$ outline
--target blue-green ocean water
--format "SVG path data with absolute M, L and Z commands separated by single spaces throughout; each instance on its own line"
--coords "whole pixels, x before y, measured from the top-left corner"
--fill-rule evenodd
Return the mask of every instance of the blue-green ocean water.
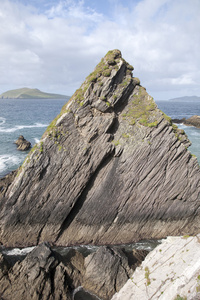
M 18 151 L 14 141 L 21 135 L 31 142 L 32 146 L 39 141 L 42 135 L 52 120 L 59 114 L 62 107 L 66 102 L 65 98 L 61 100 L 43 99 L 45 100 L 37 99 L 0 99 L 0 177 L 1 177 L 20 166 L 23 162 L 27 154 L 27 152 Z M 156 101 L 159 108 L 172 118 L 187 118 L 195 114 L 200 115 L 200 102 L 195 101 L 187 102 L 161 101 Z M 184 129 L 192 143 L 192 145 L 189 149 L 191 153 L 195 154 L 200 162 L 200 129 L 193 127 L 189 127 L 180 124 L 179 127 Z
M 64 99 L 60 100 L 46 99 L 0 99 L 0 177 L 1 177 L 20 166 L 23 162 L 28 152 L 24 152 L 18 151 L 16 146 L 14 143 L 20 135 L 23 135 L 27 140 L 31 142 L 32 146 L 39 141 L 42 135 L 51 121 L 60 113 L 62 106 L 68 101 Z
M 178 101 L 174 101 L 170 100 L 172 101 L 156 101 L 157 104 L 160 109 L 173 119 L 177 119 L 188 118 L 194 115 L 200 115 L 200 102 L 198 101 L 188 101 L 182 102 Z M 184 129 L 184 130 L 192 144 L 188 149 L 192 154 L 196 155 L 199 163 L 200 165 L 200 128 L 196 128 L 192 126 L 187 126 L 183 124 L 177 124 L 179 128 Z

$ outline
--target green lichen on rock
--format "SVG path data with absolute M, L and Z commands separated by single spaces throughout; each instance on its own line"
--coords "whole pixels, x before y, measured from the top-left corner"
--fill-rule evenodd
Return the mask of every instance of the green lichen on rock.
M 56 123 L 58 119 L 62 116 L 62 111 L 61 109 L 61 113 L 50 123 L 45 132 L 43 136 L 43 137 L 48 134 L 56 128 Z
M 149 278 L 150 272 L 148 267 L 145 267 L 145 274 L 146 284 L 147 286 L 151 284 L 150 277 Z
M 84 102 L 87 97 L 85 94 L 90 88 L 90 94 L 92 89 L 94 96 L 96 93 L 96 89 L 94 89 L 95 83 L 98 83 L 98 87 L 103 87 L 105 78 L 110 77 L 113 70 L 116 73 L 120 67 L 121 63 L 124 63 L 126 66 L 126 75 L 131 75 L 131 76 L 126 76 L 119 86 L 121 89 L 125 89 L 130 83 L 132 79 L 132 70 L 135 69 L 130 65 L 123 59 L 120 51 L 115 49 L 115 50 L 108 51 L 104 58 L 102 58 L 100 62 L 96 67 L 93 72 L 89 75 L 79 89 L 77 89 L 73 95 L 67 103 L 63 107 L 60 113 L 51 123 L 48 127 L 43 136 L 44 137 L 54 130 L 56 126 L 57 120 L 65 113 L 69 112 L 68 105 L 73 102 L 73 110 L 79 109 L 84 106 Z M 104 97 L 100 99 L 106 101 L 106 105 L 109 107 L 111 104 Z M 116 95 L 114 95 L 114 101 L 119 97 Z M 133 79 L 137 81 L 136 77 Z
M 187 297 L 183 297 L 179 295 L 178 294 L 174 300 L 187 300 Z
M 172 121 L 171 117 L 167 116 L 164 112 L 160 110 L 160 111 L 164 117 L 169 123 L 171 125 L 172 125 Z
M 40 151 L 42 154 L 44 149 L 43 146 L 43 142 L 41 142 L 40 145 Z
M 121 52 L 118 50 L 111 50 L 113 51 L 108 51 L 108 52 L 105 57 L 101 59 L 101 62 L 97 65 L 95 69 L 86 79 L 86 81 L 90 83 L 92 82 L 96 82 L 101 76 L 105 77 L 109 77 L 111 74 L 112 69 L 115 69 L 115 67 L 114 67 L 117 63 L 117 58 L 121 57 Z
M 138 93 L 137 93 L 133 95 L 133 99 L 129 108 L 128 112 L 122 115 L 124 119 L 128 119 L 130 125 L 134 125 L 137 122 L 142 125 L 148 127 L 156 127 L 158 123 L 156 119 L 152 120 L 153 113 L 156 108 L 156 105 L 152 97 L 148 96 L 144 88 L 140 87 L 139 88 Z

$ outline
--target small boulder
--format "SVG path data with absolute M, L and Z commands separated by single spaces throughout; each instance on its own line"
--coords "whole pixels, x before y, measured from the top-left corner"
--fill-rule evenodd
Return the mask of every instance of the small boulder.
M 29 150 L 31 147 L 31 143 L 24 138 L 24 136 L 20 135 L 19 137 L 15 142 L 15 143 L 18 147 L 17 146 L 17 150 L 24 151 Z

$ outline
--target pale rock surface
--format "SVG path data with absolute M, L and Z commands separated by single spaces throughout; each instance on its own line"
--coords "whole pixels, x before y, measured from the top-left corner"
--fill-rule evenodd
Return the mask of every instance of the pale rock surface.
M 169 237 L 165 240 L 151 252 L 147 256 L 141 265 L 135 271 L 131 279 L 129 279 L 121 290 L 112 297 L 112 300 L 158 300 L 185 300 L 185 299 L 189 300 L 200 299 L 200 235 L 193 237 L 184 236 L 180 237 Z

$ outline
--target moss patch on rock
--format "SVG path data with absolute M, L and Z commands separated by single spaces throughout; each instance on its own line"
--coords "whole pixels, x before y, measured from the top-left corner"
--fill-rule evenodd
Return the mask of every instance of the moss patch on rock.
M 130 125 L 134 125 L 137 122 L 142 125 L 144 126 L 151 127 L 157 126 L 158 123 L 157 120 L 153 120 L 153 123 L 151 118 L 154 110 L 156 109 L 156 105 L 152 97 L 148 96 L 144 88 L 140 87 L 139 88 L 138 93 L 133 96 L 133 99 L 129 108 L 128 112 L 123 114 L 123 118 L 128 119 Z

